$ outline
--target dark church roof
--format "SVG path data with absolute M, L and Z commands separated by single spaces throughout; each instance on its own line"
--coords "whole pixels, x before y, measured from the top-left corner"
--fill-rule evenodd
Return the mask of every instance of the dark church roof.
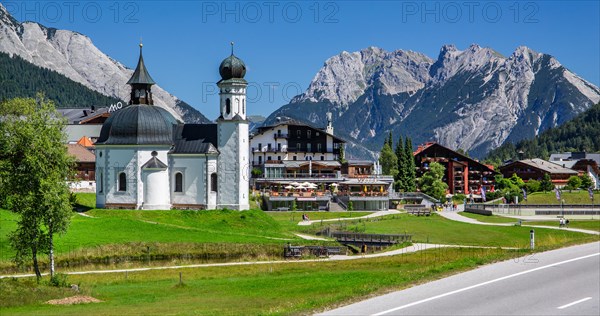
M 124 108 L 113 113 L 103 125 L 101 131 L 100 136 L 95 144 L 103 145 L 173 145 L 173 128 L 178 122 L 168 111 L 158 106 L 146 105 L 132 105 Z
M 232 44 L 232 50 L 231 55 L 223 60 L 219 68 L 219 72 L 223 80 L 238 79 L 243 79 L 246 73 L 246 67 L 243 61 L 233 54 L 233 42 Z
M 142 44 L 140 44 L 140 54 L 137 66 L 132 76 L 127 83 L 128 84 L 148 84 L 152 85 L 156 82 L 153 80 L 145 66 L 142 53 Z
M 166 169 L 169 167 L 165 164 L 155 156 L 154 156 L 148 160 L 144 165 L 142 165 L 141 169 Z
M 176 135 L 174 143 L 175 145 L 171 152 L 177 154 L 218 153 L 217 146 L 217 124 L 181 124 L 175 127 L 174 135 Z

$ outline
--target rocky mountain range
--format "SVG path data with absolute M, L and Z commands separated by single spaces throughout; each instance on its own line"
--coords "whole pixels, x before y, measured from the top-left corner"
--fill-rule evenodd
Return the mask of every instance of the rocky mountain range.
M 127 80 L 132 76 L 133 70 L 108 56 L 98 49 L 89 37 L 73 31 L 48 28 L 38 23 L 32 22 L 19 22 L 11 16 L 7 10 L 0 3 L 0 51 L 13 55 L 17 55 L 36 66 L 43 67 L 57 72 L 76 82 L 80 83 L 93 90 L 108 96 L 123 100 L 129 100 L 130 89 L 126 84 Z M 163 89 L 158 85 L 153 88 L 155 105 L 161 106 L 168 110 L 178 118 L 190 123 L 210 122 L 207 118 L 194 108 Z
M 333 112 L 335 132 L 350 142 L 349 154 L 359 158 L 374 157 L 390 131 L 395 135 L 408 135 L 416 143 L 436 141 L 451 148 L 461 148 L 476 157 L 482 157 L 490 150 L 506 142 L 515 142 L 535 135 L 548 128 L 562 124 L 600 101 L 600 90 L 563 66 L 551 55 L 536 52 L 525 46 L 518 47 L 508 58 L 491 49 L 473 45 L 462 51 L 450 44 L 442 47 L 436 61 L 419 52 L 399 50 L 390 52 L 373 46 L 354 53 L 345 52 L 329 58 L 315 76 L 306 91 L 270 115 L 265 122 L 269 123 L 280 117 L 289 117 L 319 126 L 325 126 L 327 112 Z

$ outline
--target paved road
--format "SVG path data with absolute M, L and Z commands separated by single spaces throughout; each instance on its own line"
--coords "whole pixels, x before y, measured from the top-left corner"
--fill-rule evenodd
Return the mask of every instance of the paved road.
M 415 287 L 366 300 L 361 302 L 323 313 L 322 315 L 600 315 L 600 242 L 535 254 L 531 256 L 485 266 L 481 268 Z

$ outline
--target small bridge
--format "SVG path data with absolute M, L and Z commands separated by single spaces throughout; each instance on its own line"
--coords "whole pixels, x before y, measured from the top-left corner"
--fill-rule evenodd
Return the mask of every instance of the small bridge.
M 412 235 L 406 234 L 397 235 L 381 234 L 367 234 L 361 233 L 339 232 L 331 232 L 331 237 L 335 238 L 338 242 L 343 244 L 360 245 L 377 245 L 381 246 L 386 245 L 388 246 L 404 242 L 410 242 L 412 239 Z

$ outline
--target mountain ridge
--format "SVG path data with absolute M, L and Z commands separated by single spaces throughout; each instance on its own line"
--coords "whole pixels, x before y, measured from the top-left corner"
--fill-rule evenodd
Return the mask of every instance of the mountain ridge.
M 389 132 L 409 136 L 417 143 L 434 140 L 452 148 L 461 148 L 478 157 L 508 141 L 516 141 L 534 135 L 550 127 L 560 125 L 600 100 L 600 89 L 565 68 L 551 55 L 540 53 L 521 45 L 507 58 L 493 49 L 473 44 L 464 50 L 459 50 L 453 45 L 442 45 L 436 61 L 418 52 L 399 50 L 389 52 L 373 46 L 353 53 L 343 52 L 327 59 L 306 90 L 269 116 L 265 122 L 269 123 L 279 116 L 286 116 L 316 125 L 324 125 L 326 112 L 333 112 L 336 133 L 370 150 L 373 157 Z
M 73 31 L 50 28 L 36 22 L 27 21 L 21 23 L 14 19 L 0 2 L 0 35 L 0 51 L 7 53 L 11 56 L 16 55 L 34 65 L 58 72 L 68 78 L 104 95 L 115 98 L 125 100 L 129 100 L 129 87 L 125 84 L 134 71 L 113 58 L 105 54 L 96 47 L 88 36 Z M 204 123 L 211 122 L 203 114 L 157 85 L 153 89 L 155 105 L 165 108 L 176 117 L 184 121 L 192 123 Z

